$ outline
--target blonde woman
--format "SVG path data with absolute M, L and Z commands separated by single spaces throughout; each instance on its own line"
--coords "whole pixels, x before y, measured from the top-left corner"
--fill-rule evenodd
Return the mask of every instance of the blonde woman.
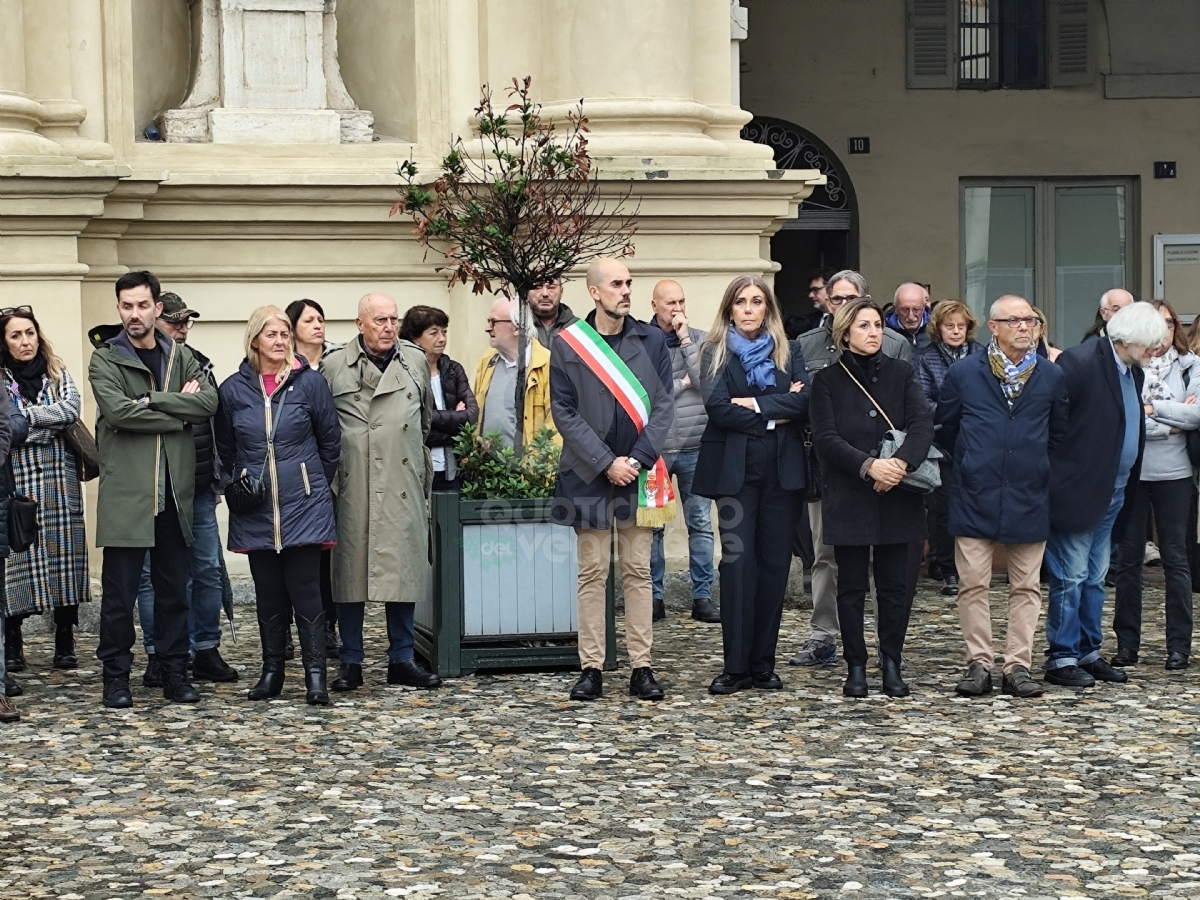
M 308 704 L 327 704 L 325 626 L 319 584 L 321 550 L 337 543 L 331 487 L 337 468 L 342 433 L 327 381 L 292 349 L 290 320 L 282 310 L 266 305 L 252 312 L 245 335 L 245 357 L 237 372 L 220 386 L 221 405 L 215 428 L 219 455 L 235 479 L 262 480 L 261 500 L 236 502 L 230 490 L 229 550 L 248 554 L 254 583 L 263 659 L 262 677 L 247 696 L 254 701 L 279 696 L 283 685 L 289 609 L 294 613 L 305 674 Z
M 809 377 L 801 351 L 787 340 L 778 303 L 770 287 L 756 275 L 740 275 L 727 286 L 715 320 L 700 350 L 701 389 L 708 417 L 692 482 L 693 493 L 719 501 L 721 604 L 724 668 L 708 688 L 712 694 L 731 694 L 744 689 L 779 690 L 783 685 L 775 670 L 776 647 L 796 525 L 803 506 L 802 491 L 804 487 L 803 432 L 808 419 Z

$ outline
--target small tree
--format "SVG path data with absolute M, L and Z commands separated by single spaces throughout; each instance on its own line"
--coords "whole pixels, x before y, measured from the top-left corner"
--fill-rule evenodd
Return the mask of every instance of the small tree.
M 474 293 L 494 293 L 518 300 L 519 320 L 515 453 L 522 454 L 529 291 L 541 284 L 560 279 L 578 263 L 599 257 L 632 255 L 636 211 L 624 212 L 631 188 L 609 207 L 602 199 L 597 171 L 587 150 L 587 124 L 582 99 L 568 115 L 564 136 L 557 136 L 554 123 L 542 119 L 541 106 L 530 98 L 530 76 L 506 89 L 513 102 L 500 112 L 493 107 L 491 87 L 483 85 L 477 115 L 479 136 L 477 153 L 469 153 L 461 137 L 455 137 L 432 184 L 419 183 L 417 166 L 411 158 L 399 166 L 401 199 L 391 208 L 391 216 L 402 212 L 414 218 L 419 243 L 443 255 L 450 264 L 437 271 L 449 271 L 449 285 L 470 284 Z

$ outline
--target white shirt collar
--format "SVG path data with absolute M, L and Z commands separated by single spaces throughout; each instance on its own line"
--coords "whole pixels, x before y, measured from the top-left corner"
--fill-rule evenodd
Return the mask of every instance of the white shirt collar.
M 1113 342 L 1109 338 L 1110 346 L 1113 351 L 1114 358 L 1120 374 L 1123 376 L 1128 374 L 1129 366 L 1121 360 L 1115 349 Z

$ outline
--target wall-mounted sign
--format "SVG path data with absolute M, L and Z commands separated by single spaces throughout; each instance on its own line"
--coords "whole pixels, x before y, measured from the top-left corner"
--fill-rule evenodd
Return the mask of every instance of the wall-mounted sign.
M 852 137 L 848 139 L 848 154 L 852 155 L 865 154 L 870 154 L 870 137 Z
M 1180 316 L 1189 320 L 1200 313 L 1200 234 L 1155 234 L 1154 239 L 1154 296 L 1168 301 Z
M 1176 161 L 1156 161 L 1154 164 L 1154 179 L 1172 179 L 1177 177 Z

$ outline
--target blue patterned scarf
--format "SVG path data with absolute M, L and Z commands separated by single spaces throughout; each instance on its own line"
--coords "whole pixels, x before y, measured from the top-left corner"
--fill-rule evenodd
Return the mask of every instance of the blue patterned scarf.
M 1036 348 L 1031 348 L 1019 363 L 1014 364 L 1002 353 L 994 339 L 988 344 L 988 354 L 991 371 L 999 379 L 1002 391 L 1011 408 L 1020 395 L 1031 375 L 1038 360 Z
M 775 347 L 773 338 L 765 331 L 752 341 L 742 336 L 732 324 L 728 329 L 727 340 L 729 349 L 738 356 L 750 386 L 763 390 L 776 384 L 775 366 L 771 356 Z

